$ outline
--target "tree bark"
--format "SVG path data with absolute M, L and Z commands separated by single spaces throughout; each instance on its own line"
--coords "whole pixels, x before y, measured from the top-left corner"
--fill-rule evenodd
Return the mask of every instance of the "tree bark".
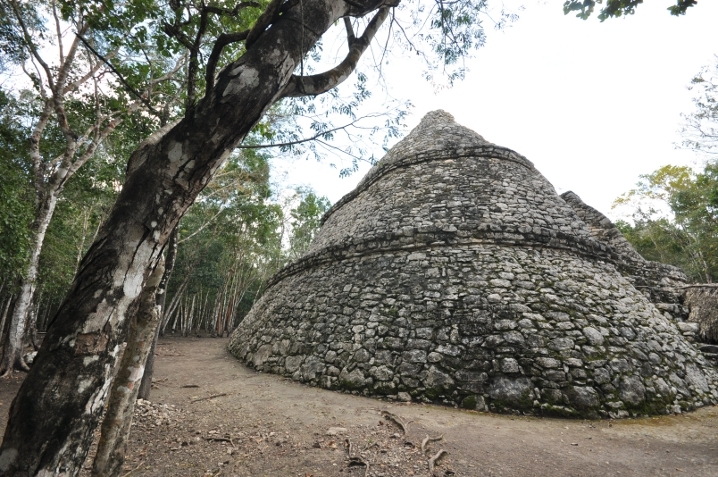
M 8 312 L 14 300 L 14 295 L 10 295 L 7 299 L 3 308 L 2 315 L 0 318 L 0 343 L 4 343 L 6 318 L 7 318 Z M 1 345 L 0 349 L 2 349 Z
M 240 58 L 221 71 L 215 86 L 184 119 L 168 131 L 144 142 L 129 158 L 133 170 L 100 232 L 84 258 L 67 296 L 53 319 L 35 362 L 13 403 L 0 452 L 0 472 L 7 476 L 77 475 L 87 454 L 107 396 L 122 341 L 126 334 L 127 317 L 132 315 L 150 268 L 157 263 L 170 234 L 181 217 L 226 158 L 279 97 L 296 67 L 320 37 L 334 22 L 347 15 L 361 16 L 380 7 L 375 1 L 363 8 L 362 3 L 333 0 L 306 0 L 287 9 Z
M 165 267 L 160 263 L 149 278 L 140 298 L 139 310 L 132 319 L 128 341 L 119 366 L 119 370 L 114 380 L 101 428 L 101 435 L 92 470 L 92 477 L 118 477 L 121 471 L 126 452 L 126 447 L 130 431 L 134 406 L 139 389 L 139 383 L 144 373 L 144 364 L 149 354 L 159 319 L 159 307 L 157 303 L 156 295 Z
M 156 328 L 150 351 L 146 361 L 144 374 L 139 388 L 138 397 L 145 400 L 149 400 L 151 392 L 151 386 L 154 369 L 154 355 L 160 331 L 160 326 L 165 310 L 167 286 L 176 262 L 177 248 L 178 229 L 175 228 L 169 238 L 164 270 L 161 280 L 157 288 L 156 299 L 156 303 L 158 307 L 159 319 Z
M 31 255 L 21 282 L 20 292 L 14 306 L 0 364 L 0 377 L 4 377 L 10 374 L 15 369 L 26 371 L 30 370 L 23 358 L 23 348 L 27 318 L 33 298 L 37 276 L 39 260 L 46 232 L 57 203 L 57 196 L 54 192 L 47 194 L 44 201 L 38 211 L 34 225 L 34 230 Z

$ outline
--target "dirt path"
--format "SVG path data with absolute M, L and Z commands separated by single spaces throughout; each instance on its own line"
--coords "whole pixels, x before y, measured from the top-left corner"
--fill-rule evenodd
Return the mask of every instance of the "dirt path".
M 555 477 L 602 476 L 718 476 L 718 407 L 707 408 L 688 415 L 623 421 L 580 421 L 492 415 L 418 404 L 395 404 L 307 387 L 276 376 L 256 373 L 240 364 L 225 351 L 226 339 L 166 339 L 159 345 L 152 403 L 139 403 L 126 470 L 127 476 L 269 476 L 276 477 L 365 476 L 386 477 L 429 476 L 428 459 L 442 449 L 448 453 L 438 460 L 434 473 L 438 476 L 550 476 Z M 18 382 L 0 382 L 0 410 L 5 416 Z M 383 410 L 408 423 L 406 436 Z M 444 439 L 428 443 L 426 452 L 421 451 L 422 442 L 427 435 Z M 347 438 L 352 445 L 353 462 L 347 459 Z

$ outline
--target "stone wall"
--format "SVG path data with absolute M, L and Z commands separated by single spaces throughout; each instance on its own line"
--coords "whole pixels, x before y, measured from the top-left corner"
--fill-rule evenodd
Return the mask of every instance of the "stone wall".
M 618 258 L 615 262 L 619 271 L 631 282 L 633 286 L 641 291 L 662 311 L 672 318 L 679 322 L 688 319 L 688 306 L 684 306 L 684 288 L 687 284 L 687 277 L 681 269 L 671 265 L 645 260 L 634 248 L 610 220 L 600 212 L 584 203 L 578 195 L 570 191 L 561 194 L 561 198 L 571 207 L 586 225 L 593 238 L 608 245 L 618 254 Z
M 505 148 L 489 144 L 478 135 L 458 125 L 444 112 L 432 113 L 373 168 L 358 187 L 330 210 L 307 255 L 279 272 L 231 338 L 229 351 L 257 369 L 285 375 L 309 384 L 339 390 L 435 402 L 496 411 L 618 417 L 686 410 L 718 401 L 716 372 L 659 309 L 619 269 L 622 253 L 596 238 L 576 211 L 557 195 L 551 185 L 525 158 Z
M 718 344 L 718 284 L 699 284 L 685 287 L 685 303 L 690 309 L 690 314 L 687 321 L 691 324 L 697 325 L 694 330 L 700 340 L 707 343 Z

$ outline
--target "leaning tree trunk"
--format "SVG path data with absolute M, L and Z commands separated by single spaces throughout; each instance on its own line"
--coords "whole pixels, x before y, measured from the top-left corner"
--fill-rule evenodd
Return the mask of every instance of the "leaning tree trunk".
M 29 369 L 23 358 L 23 347 L 28 313 L 33 299 L 37 276 L 39 260 L 46 232 L 54 211 L 57 201 L 57 195 L 49 192 L 39 210 L 35 221 L 31 255 L 21 282 L 20 292 L 13 309 L 3 352 L 3 356 L 0 360 L 0 377 L 8 376 L 15 369 L 27 371 Z
M 11 406 L 10 417 L 0 451 L 0 474 L 7 476 L 42 476 L 57 475 L 76 476 L 80 471 L 102 412 L 127 326 L 127 317 L 131 316 L 151 266 L 156 265 L 169 236 L 181 217 L 229 154 L 249 132 L 270 106 L 280 98 L 300 62 L 324 32 L 339 19 L 350 14 L 360 16 L 376 9 L 379 5 L 336 0 L 305 0 L 299 4 L 288 2 L 289 6 L 238 60 L 226 67 L 219 75 L 216 84 L 188 115 L 173 127 L 161 130 L 132 154 L 128 166 L 128 179 L 99 234 L 83 259 L 69 292 L 52 321 L 34 364 Z
M 156 299 L 156 305 L 158 306 L 159 320 L 157 324 L 150 350 L 146 360 L 145 369 L 139 389 L 138 397 L 145 400 L 149 400 L 151 389 L 152 378 L 154 371 L 155 352 L 160 330 L 160 323 L 162 320 L 165 309 L 167 286 L 176 262 L 177 248 L 178 228 L 175 228 L 170 236 L 167 247 L 164 272 L 157 288 Z
M 135 401 L 140 387 L 139 384 L 144 372 L 144 364 L 150 351 L 159 319 L 159 312 L 156 295 L 165 267 L 160 263 L 149 278 L 140 296 L 138 312 L 133 316 L 126 348 L 121 359 L 118 372 L 114 380 L 101 429 L 101 435 L 92 470 L 92 477 L 118 477 L 121 471 L 124 461 L 130 430 Z

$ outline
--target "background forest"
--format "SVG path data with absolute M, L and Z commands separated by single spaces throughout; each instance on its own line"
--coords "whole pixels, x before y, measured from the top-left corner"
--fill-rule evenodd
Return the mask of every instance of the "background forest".
M 253 149 L 242 149 L 229 160 L 182 220 L 177 235 L 177 261 L 169 284 L 166 311 L 161 330 L 185 335 L 201 330 L 212 335 L 220 335 L 232 329 L 249 309 L 270 276 L 285 264 L 303 253 L 318 228 L 320 218 L 330 205 L 328 199 L 318 196 L 309 188 L 283 190 L 270 182 L 269 155 Z M 120 133 L 106 142 L 104 150 L 93 157 L 68 184 L 48 229 L 41 256 L 35 298 L 29 320 L 31 329 L 27 339 L 34 341 L 34 329 L 42 331 L 66 293 L 82 257 L 91 243 L 102 220 L 114 201 L 126 167 L 126 144 L 117 145 L 128 138 Z M 19 126 L 22 112 L 17 108 L 16 98 L 0 91 L 2 117 L 0 121 L 0 166 L 3 179 L 0 185 L 0 220 L 3 230 L 0 240 L 0 296 L 3 330 L 17 292 L 17 283 L 29 253 L 28 247 L 32 218 L 33 192 L 24 151 L 25 132 Z

